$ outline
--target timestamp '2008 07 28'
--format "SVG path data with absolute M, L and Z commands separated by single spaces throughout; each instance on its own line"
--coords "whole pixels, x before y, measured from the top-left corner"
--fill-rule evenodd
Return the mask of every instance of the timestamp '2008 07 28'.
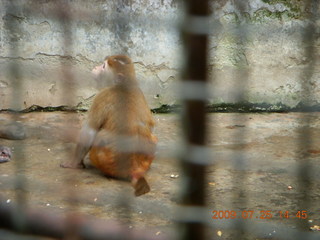
M 218 220 L 219 219 L 270 219 L 275 217 L 282 218 L 286 218 L 286 219 L 290 218 L 307 219 L 308 217 L 307 211 L 298 211 L 294 212 L 284 211 L 278 210 L 280 211 L 262 210 L 257 211 L 253 210 L 245 210 L 241 211 L 229 210 L 213 210 L 212 213 L 212 219 Z

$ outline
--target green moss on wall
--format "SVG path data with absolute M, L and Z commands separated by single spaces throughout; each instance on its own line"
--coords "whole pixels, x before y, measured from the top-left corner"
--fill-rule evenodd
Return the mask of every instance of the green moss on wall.
M 287 8 L 287 10 L 283 11 L 271 12 L 267 10 L 264 13 L 266 17 L 277 18 L 275 19 L 284 20 L 287 18 L 290 19 L 296 19 L 303 18 L 305 15 L 305 10 L 307 2 L 308 1 L 298 0 L 262 0 L 262 2 L 263 2 L 270 5 L 281 4 Z
M 293 13 L 288 10 L 282 11 L 281 12 L 279 11 L 273 12 L 267 9 L 260 9 L 254 13 L 251 19 L 252 19 L 253 22 L 262 22 L 268 19 L 272 19 L 282 21 L 294 19 L 297 19 L 301 17 L 300 15 L 297 15 Z

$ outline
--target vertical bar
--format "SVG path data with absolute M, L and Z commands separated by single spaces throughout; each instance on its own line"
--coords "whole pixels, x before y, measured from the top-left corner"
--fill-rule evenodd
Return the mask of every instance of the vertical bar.
M 307 0 L 306 5 L 307 9 L 309 9 L 308 16 L 309 23 L 304 30 L 302 42 L 304 44 L 305 56 L 309 63 L 306 66 L 301 73 L 300 78 L 302 90 L 301 99 L 307 109 L 302 109 L 300 121 L 300 127 L 297 132 L 299 139 L 297 149 L 298 149 L 296 158 L 298 159 L 298 184 L 299 182 L 298 190 L 302 197 L 298 199 L 298 210 L 303 211 L 307 211 L 309 214 L 309 209 L 312 201 L 311 201 L 309 192 L 311 191 L 312 180 L 310 175 L 312 168 L 310 161 L 310 154 L 308 151 L 312 146 L 312 137 L 311 132 L 312 116 L 309 116 L 310 112 L 307 105 L 311 102 L 314 97 L 313 94 L 312 78 L 316 64 L 316 53 L 315 44 L 317 31 L 316 26 L 316 20 L 318 12 L 318 0 Z M 297 219 L 296 223 L 297 227 L 304 231 L 309 228 L 308 219 Z
M 244 169 L 247 156 L 245 152 L 233 152 L 232 156 L 233 160 L 233 166 L 235 171 L 232 175 L 232 184 L 234 189 L 233 194 L 233 202 L 236 203 L 233 207 L 236 210 L 245 209 L 247 206 L 247 200 L 246 187 L 248 182 L 247 177 L 248 171 Z M 236 46 L 234 52 L 237 54 L 242 54 L 246 56 L 247 33 L 247 29 L 248 25 L 244 25 L 241 23 L 245 22 L 245 18 L 244 13 L 246 13 L 245 5 L 247 4 L 246 1 L 233 0 L 234 9 L 238 11 L 239 22 L 235 23 L 236 30 L 232 33 L 231 33 L 236 40 Z M 246 61 L 242 59 L 237 63 L 238 67 L 234 71 L 233 76 L 235 80 L 234 82 L 237 89 L 237 95 L 238 97 L 237 102 L 241 104 L 242 103 L 247 101 L 245 93 L 248 88 L 249 68 Z M 248 233 L 244 221 L 234 221 L 235 229 L 236 234 L 239 239 L 245 238 Z M 233 138 L 245 144 L 246 135 L 248 134 L 248 130 L 244 128 L 239 131 L 233 134 Z M 235 125 L 236 124 L 246 125 L 246 116 L 239 112 L 233 120 Z
M 187 207 L 201 208 L 205 206 L 205 172 L 206 166 L 198 162 L 198 154 L 202 155 L 201 147 L 205 145 L 206 137 L 206 119 L 205 115 L 206 99 L 193 99 L 187 96 L 184 102 L 184 111 L 182 121 L 185 121 L 184 130 L 186 141 L 186 153 L 181 158 L 181 163 L 186 181 L 182 195 L 181 204 Z M 208 40 L 207 33 L 201 30 L 201 26 L 207 26 L 209 14 L 209 5 L 208 0 L 186 0 L 186 21 L 182 33 L 184 40 L 186 61 L 184 71 L 182 76 L 183 80 L 183 84 L 199 86 L 197 90 L 199 95 L 205 96 L 205 85 L 207 81 L 207 66 Z M 195 239 L 200 240 L 205 238 L 205 228 L 204 219 L 199 218 L 190 219 L 180 219 L 183 229 L 181 239 Z M 188 154 L 193 149 L 200 149 L 200 151 L 195 151 L 196 155 Z
M 72 25 L 74 20 L 71 14 L 72 12 L 72 1 L 59 0 L 55 3 L 54 16 L 59 24 L 61 29 L 61 44 L 63 48 L 62 54 L 63 58 L 60 59 L 60 66 L 62 75 L 63 83 L 63 99 L 64 105 L 72 105 L 75 94 L 74 91 L 75 79 L 73 75 L 72 68 L 73 44 L 73 38 Z M 66 184 L 65 186 L 68 190 L 68 194 L 67 198 L 69 206 L 68 207 L 70 212 L 77 212 L 78 208 L 79 198 L 79 194 L 77 190 L 73 187 L 77 184 L 76 172 L 71 170 L 67 172 L 66 180 Z M 77 219 L 72 216 L 72 213 L 68 213 L 65 224 L 66 226 L 66 230 L 63 238 L 70 239 L 75 239 L 79 238 L 80 234 L 80 230 L 77 224 Z M 68 155 L 69 158 L 72 159 L 73 150 Z M 64 123 L 68 125 L 72 125 L 69 121 Z
M 18 21 L 14 17 L 19 11 L 19 1 L 12 0 L 7 2 L 6 7 L 6 17 L 4 23 L 7 30 L 7 36 L 10 40 L 10 51 L 9 56 L 11 59 L 8 65 L 8 70 L 9 78 L 11 83 L 12 93 L 11 104 L 10 108 L 14 110 L 12 121 L 14 125 L 19 119 L 18 111 L 21 109 L 21 103 L 23 102 L 22 95 L 22 73 L 18 58 L 19 56 L 19 51 L 22 45 L 22 39 L 18 38 L 17 35 L 22 29 Z M 25 174 L 26 164 L 26 160 L 24 156 L 24 147 L 22 143 L 18 141 L 14 142 L 15 155 L 15 159 L 14 163 L 16 175 L 15 180 L 15 190 L 16 196 L 17 206 L 14 210 L 14 216 L 13 221 L 16 229 L 20 230 L 24 230 L 25 226 L 25 216 L 26 215 L 22 214 L 24 209 L 26 209 L 27 201 L 26 181 Z
M 127 0 L 121 0 L 115 1 L 116 9 L 120 10 L 113 13 L 113 18 L 117 21 L 113 21 L 111 27 L 112 31 L 115 36 L 118 43 L 117 44 L 116 52 L 110 55 L 122 54 L 127 55 L 131 58 L 129 55 L 129 48 L 130 34 L 132 26 L 130 25 L 132 12 L 131 5 L 132 7 L 132 2 Z M 117 218 L 120 219 L 122 218 L 121 212 L 126 212 L 126 224 L 130 226 L 134 225 L 132 218 L 132 212 L 131 205 L 133 201 L 133 192 L 129 193 L 124 187 L 117 196 L 116 201 L 116 207 L 122 210 L 117 212 Z M 116 123 L 116 129 L 122 129 L 123 126 L 125 130 L 130 124 L 127 120 L 129 116 L 125 106 L 126 104 L 126 99 L 123 99 L 119 93 L 113 96 L 117 99 L 117 102 L 121 102 L 121 109 L 117 109 L 117 111 L 121 111 L 121 117 Z M 117 171 L 121 172 L 124 169 L 130 169 L 131 165 L 130 158 L 128 154 L 122 153 L 117 158 L 116 165 Z M 127 141 L 123 140 L 116 140 L 117 144 L 126 150 L 130 148 Z M 128 239 L 132 238 L 132 228 L 126 228 L 125 234 L 127 240 Z M 120 133 L 116 133 L 120 135 L 115 136 L 121 138 Z M 133 59 L 130 60 L 134 61 Z
M 69 1 L 59 0 L 56 4 L 56 16 L 59 23 L 61 27 L 62 33 L 63 56 L 67 58 L 65 62 L 62 58 L 61 61 L 61 67 L 63 76 L 63 85 L 64 83 L 63 89 L 64 93 L 63 96 L 65 104 L 69 105 L 73 103 L 74 95 L 75 97 L 74 91 L 75 79 L 73 75 L 72 68 L 73 43 L 73 35 L 72 31 L 73 27 L 72 28 L 73 20 L 71 14 L 71 4 Z
M 130 34 L 132 27 L 130 23 L 132 21 L 131 17 L 133 13 L 132 12 L 131 8 L 132 4 L 132 0 L 120 0 L 115 2 L 116 6 L 117 5 L 116 9 L 119 9 L 119 12 L 117 11 L 114 12 L 113 16 L 116 21 L 112 21 L 111 24 L 111 28 L 116 37 L 117 41 L 115 45 L 115 50 L 120 52 L 113 54 L 123 54 L 128 55 L 130 51 L 129 43 L 130 39 Z M 111 2 L 108 4 L 112 4 Z

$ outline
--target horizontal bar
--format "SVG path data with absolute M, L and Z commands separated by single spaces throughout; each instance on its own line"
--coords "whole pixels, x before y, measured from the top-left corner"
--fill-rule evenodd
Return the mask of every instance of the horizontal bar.
M 186 16 L 186 18 L 184 22 L 183 23 L 182 28 L 183 32 L 196 35 L 209 35 L 213 33 L 213 28 L 211 22 L 212 18 L 211 15 L 207 16 L 202 16 L 188 15 L 190 16 Z
M 178 222 L 189 223 L 200 223 L 207 224 L 210 217 L 210 212 L 206 207 L 194 206 L 179 206 L 175 208 L 176 213 L 174 219 L 174 220 Z
M 67 237 L 71 230 L 75 230 L 76 233 L 79 239 L 89 240 L 104 239 L 117 240 L 128 239 L 129 236 L 132 240 L 137 239 L 138 240 L 157 239 L 168 239 L 168 236 L 161 235 L 157 235 L 149 230 L 145 230 L 141 231 L 129 228 L 129 226 L 121 225 L 114 221 L 107 221 L 94 218 L 89 218 L 88 216 L 77 214 L 69 215 L 65 213 L 61 214 L 53 214 L 52 211 L 37 208 L 31 209 L 21 209 L 12 204 L 8 205 L 0 198 L 0 228 L 3 228 L 19 232 L 20 233 L 57 238 Z M 21 210 L 17 214 L 17 209 Z M 19 221 L 15 221 L 18 216 Z
M 191 80 L 187 80 L 182 82 L 178 85 L 178 92 L 179 90 L 181 100 L 194 100 L 203 101 L 207 102 L 210 97 L 212 97 L 212 95 L 209 90 L 209 86 L 206 82 L 200 81 Z
M 183 148 L 181 148 L 180 156 L 182 157 L 182 161 L 200 165 L 209 165 L 213 164 L 213 158 L 211 154 L 211 149 L 208 148 L 208 147 L 190 144 L 186 144 Z

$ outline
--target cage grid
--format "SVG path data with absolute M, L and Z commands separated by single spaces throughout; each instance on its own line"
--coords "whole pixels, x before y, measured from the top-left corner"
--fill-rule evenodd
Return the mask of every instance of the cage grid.
M 183 103 L 180 120 L 183 127 L 183 137 L 182 150 L 179 154 L 182 175 L 181 198 L 176 209 L 176 239 L 208 239 L 208 228 L 221 229 L 234 229 L 238 234 L 238 239 L 245 239 L 248 232 L 259 238 L 265 237 L 266 232 L 276 232 L 276 239 L 319 239 L 319 235 L 303 231 L 308 225 L 307 220 L 297 222 L 297 230 L 282 225 L 241 219 L 221 219 L 217 222 L 213 222 L 210 215 L 211 209 L 207 209 L 206 198 L 206 170 L 211 164 L 218 161 L 206 146 L 207 128 L 206 102 L 209 94 L 207 86 L 208 78 L 208 43 L 210 36 L 210 18 L 211 14 L 208 0 L 186 0 L 184 21 L 181 27 L 181 33 L 184 43 L 183 55 L 186 61 L 182 71 L 181 96 Z M 45 236 L 60 239 L 169 239 L 168 236 L 156 236 L 150 232 L 134 230 L 115 222 L 98 219 L 89 219 L 79 214 L 56 214 L 49 211 L 40 210 L 27 204 L 27 193 L 28 186 L 23 174 L 16 174 L 15 179 L 16 203 L 8 207 L 4 199 L 0 199 L 0 227 L 8 230 L 31 235 Z M 75 47 L 72 41 L 71 25 L 77 20 L 69 17 L 72 10 L 66 1 L 61 0 L 59 8 L 55 9 L 51 16 L 59 21 L 64 37 L 61 41 L 64 46 L 66 57 Z M 309 28 L 305 29 L 304 36 L 308 46 L 305 50 L 310 63 L 301 73 L 301 84 L 305 93 L 312 92 L 304 82 L 309 81 L 315 69 L 314 62 L 316 61 L 314 51 L 316 29 L 312 23 Z M 298 166 L 299 190 L 305 194 L 298 204 L 300 209 L 308 209 L 312 203 L 308 193 L 313 177 L 310 171 L 312 167 L 308 160 L 308 156 L 304 156 L 307 161 L 301 161 Z M 235 153 L 233 157 L 233 168 L 241 172 L 234 175 L 231 183 L 240 187 L 234 194 L 235 199 L 246 191 L 245 155 Z M 20 102 L 23 77 L 17 61 L 12 61 L 10 65 L 10 79 L 15 87 L 12 96 L 12 109 L 16 109 L 16 105 Z M 23 144 L 16 142 L 15 147 L 15 156 L 20 161 L 15 161 L 15 168 L 17 173 L 24 173 L 26 159 Z M 68 87 L 76 81 L 67 67 L 62 66 L 64 77 L 66 84 L 64 88 L 66 98 L 72 98 L 76 94 Z M 130 223 L 132 217 L 130 213 L 130 199 L 125 191 L 120 191 L 118 199 L 118 206 L 127 210 Z M 310 144 L 310 130 L 304 130 L 297 133 L 300 138 L 296 148 L 307 149 Z M 69 193 L 69 207 L 77 212 L 76 204 L 80 197 L 78 193 L 70 188 Z M 243 82 L 242 87 L 239 91 L 241 95 L 247 87 L 248 72 L 240 70 L 234 74 Z M 121 39 L 126 39 L 126 22 L 130 19 L 125 17 L 117 30 Z M 19 51 L 23 51 L 11 41 L 10 51 L 12 56 L 17 56 Z M 8 1 L 7 12 L 19 7 L 19 1 Z M 301 124 L 309 125 L 312 119 L 302 112 Z M 16 22 L 6 21 L 7 28 L 13 30 L 20 28 Z M 71 173 L 67 178 L 66 188 L 76 182 Z M 317 1 L 309 0 L 309 8 L 314 10 L 319 8 Z M 241 14 L 243 1 L 235 1 L 235 5 Z M 244 32 L 239 40 L 243 49 L 246 45 Z M 319 13 L 311 11 L 309 17 L 310 22 L 315 21 L 315 16 Z M 240 139 L 245 137 L 246 130 L 233 136 Z M 245 207 L 248 199 L 243 196 L 241 204 Z M 12 121 L 17 121 L 19 113 L 14 113 Z M 123 54 L 127 51 L 127 45 L 123 44 Z M 246 120 L 240 116 L 240 120 L 244 125 Z M 37 6 L 37 1 L 33 1 L 33 7 Z M 218 236 L 209 239 L 219 239 Z M 14 37 L 13 33 L 7 37 Z M 86 15 L 84 10 L 81 16 Z M 241 101 L 244 96 L 240 96 Z

